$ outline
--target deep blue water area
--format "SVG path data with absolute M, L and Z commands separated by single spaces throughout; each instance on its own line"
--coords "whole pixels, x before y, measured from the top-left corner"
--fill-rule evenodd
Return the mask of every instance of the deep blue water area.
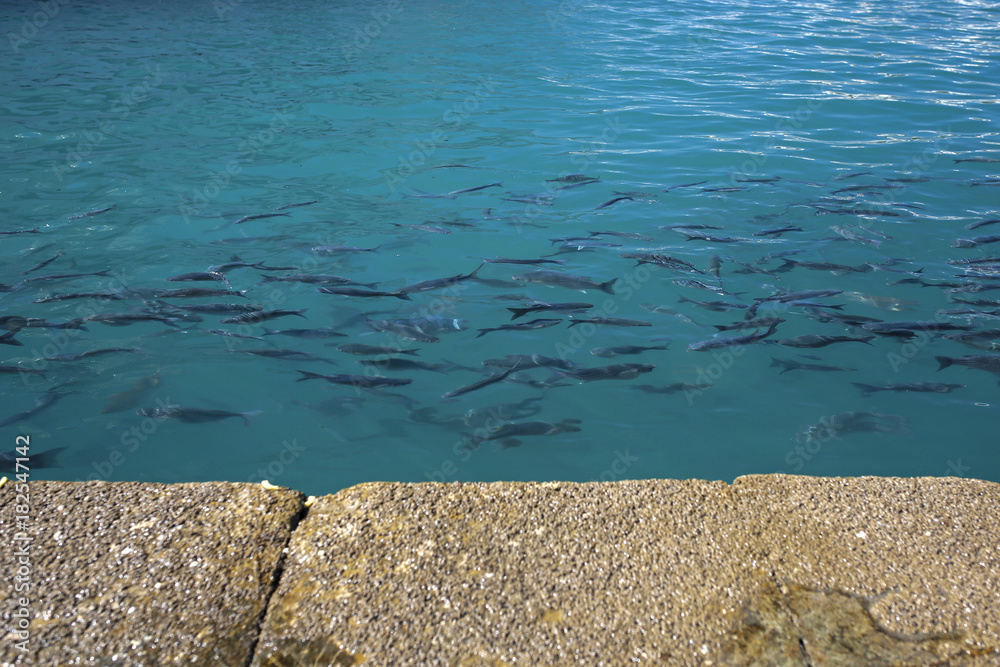
M 575 2 L 193 0 L 143 3 L 51 0 L 0 4 L 2 123 L 0 127 L 0 342 L 0 450 L 13 451 L 18 436 L 29 436 L 31 478 L 160 481 L 261 480 L 322 494 L 364 481 L 606 480 L 649 477 L 722 479 L 779 471 L 812 475 L 966 476 L 1000 481 L 1000 235 L 999 57 L 1000 5 L 991 2 L 753 3 L 734 0 Z M 278 311 L 265 321 L 219 322 L 259 310 Z M 569 301 L 591 305 L 574 311 L 549 308 Z M 545 261 L 534 265 L 484 261 L 496 258 Z M 378 355 L 360 344 L 410 351 Z M 538 320 L 532 328 L 482 330 Z M 718 330 L 756 317 L 758 326 Z M 209 297 L 177 289 L 225 290 Z

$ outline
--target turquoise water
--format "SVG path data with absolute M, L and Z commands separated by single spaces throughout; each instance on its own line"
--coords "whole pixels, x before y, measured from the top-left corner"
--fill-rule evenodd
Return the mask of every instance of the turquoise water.
M 954 238 L 1000 233 L 1000 225 L 967 231 L 965 225 L 1000 216 L 998 122 L 998 5 L 984 2 L 757 4 L 734 1 L 293 3 L 253 0 L 158 3 L 94 2 L 4 3 L 0 15 L 4 44 L 0 231 L 39 230 L 0 237 L 0 283 L 18 288 L 0 295 L 2 314 L 64 322 L 89 315 L 157 309 L 169 319 L 116 326 L 86 321 L 87 331 L 25 327 L 3 351 L 2 364 L 44 371 L 44 375 L 0 375 L 1 421 L 57 394 L 59 401 L 0 429 L 6 451 L 20 434 L 31 437 L 32 478 L 163 481 L 260 480 L 322 494 L 362 481 L 590 480 L 656 477 L 721 479 L 777 471 L 816 475 L 960 475 L 1000 481 L 997 376 L 956 366 L 939 371 L 935 356 L 990 354 L 933 334 L 807 349 L 756 343 L 703 352 L 686 350 L 745 312 L 713 312 L 678 298 L 750 304 L 779 290 L 836 289 L 844 293 L 816 300 L 852 316 L 997 328 L 996 319 L 937 313 L 957 307 L 944 288 L 897 280 L 973 283 L 951 260 L 1000 255 L 1000 246 L 952 248 Z M 621 246 L 566 249 L 551 266 L 483 265 L 474 279 L 402 299 L 321 294 L 310 284 L 261 281 L 261 275 L 335 274 L 391 292 L 416 282 L 472 272 L 486 257 L 539 258 L 561 249 L 549 239 L 587 236 L 590 231 L 626 232 L 647 237 L 596 236 Z M 417 360 L 457 367 L 383 372 L 412 384 L 373 392 L 301 378 L 300 372 L 359 374 L 366 368 L 335 346 L 357 343 L 419 349 Z M 583 382 L 540 367 L 451 399 L 441 395 L 483 378 L 481 361 L 512 354 L 558 356 L 584 368 L 646 362 L 656 369 L 631 379 Z M 288 270 L 230 269 L 226 278 L 243 296 L 155 299 L 156 289 L 225 286 L 216 282 L 166 282 L 166 278 L 230 261 L 234 257 Z M 220 324 L 216 313 L 182 321 L 177 305 L 245 302 L 306 313 L 252 325 Z M 469 322 L 432 344 L 374 331 L 363 319 L 398 319 L 430 314 Z M 808 334 L 871 336 L 856 326 L 811 320 L 804 306 L 765 304 L 757 314 L 784 318 L 772 340 Z M 589 313 L 536 313 L 517 319 L 562 318 L 556 327 L 475 334 L 511 322 L 508 309 L 531 299 L 595 304 Z M 615 283 L 615 295 L 513 281 L 512 277 L 544 268 Z M 465 448 L 476 429 L 543 420 L 569 430 Z M 196 424 L 135 413 L 167 405 L 256 413 L 249 427 L 238 417 Z M 333 328 L 345 337 L 239 339 L 204 332 L 209 328 L 260 336 L 264 329 Z M 703 273 L 718 254 L 721 280 L 622 257 L 651 251 L 688 261 Z M 884 391 L 864 396 L 851 382 L 881 385 L 928 382 L 964 384 L 949 393 Z M 756 261 L 786 250 L 791 260 L 886 268 L 844 273 Z M 645 320 L 651 327 L 573 326 L 564 320 L 595 315 Z M 848 412 L 875 412 L 860 421 L 889 432 L 828 432 Z M 611 358 L 593 356 L 591 348 L 664 344 L 670 348 Z M 129 299 L 34 302 L 54 294 L 113 291 Z M 262 357 L 238 351 L 270 348 L 309 353 L 335 362 Z M 714 226 L 704 232 L 738 241 L 685 240 L 674 224 Z M 780 372 L 772 358 L 857 370 Z M 105 347 L 142 348 L 69 361 L 43 359 Z M 101 410 L 143 378 L 153 378 L 117 412 Z M 733 297 L 675 283 L 693 278 L 741 294 Z M 466 411 L 502 405 L 488 421 L 460 421 Z M 313 246 L 379 247 L 376 252 L 315 253 Z M 107 271 L 109 275 L 23 282 L 27 277 Z M 712 385 L 651 394 L 637 386 Z M 846 240 L 829 227 L 847 226 L 870 241 Z M 411 195 L 449 193 L 496 183 L 501 185 L 442 198 Z M 242 217 L 278 212 L 288 215 L 232 223 Z M 549 181 L 580 173 L 597 181 Z M 62 446 L 54 465 L 39 454 Z M 1000 299 L 996 291 L 981 291 L 969 299 Z M 740 262 L 772 272 L 745 274 Z M 787 225 L 801 230 L 754 236 Z

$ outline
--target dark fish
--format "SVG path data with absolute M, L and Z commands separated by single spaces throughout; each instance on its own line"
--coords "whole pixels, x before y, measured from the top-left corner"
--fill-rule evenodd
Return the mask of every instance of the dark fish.
M 168 316 L 156 313 L 132 312 L 124 313 L 106 313 L 94 314 L 83 317 L 82 320 L 88 322 L 97 322 L 111 326 L 127 326 L 137 322 L 148 321 L 155 321 L 160 322 L 169 326 L 176 327 L 177 317 Z
M 863 324 L 861 328 L 874 333 L 903 330 L 916 331 L 967 331 L 973 328 L 971 325 L 960 325 L 946 322 L 926 321 L 905 321 L 903 322 L 876 322 Z
M 273 210 L 279 211 L 295 207 L 300 207 L 318 203 L 319 200 L 311 200 L 307 201 L 287 204 L 277 207 Z
M 492 384 L 503 381 L 516 369 L 508 368 L 499 372 L 490 374 L 477 381 L 442 394 L 442 398 L 451 398 L 471 392 Z
M 688 241 L 695 240 L 700 240 L 718 243 L 733 243 L 749 240 L 743 238 L 713 235 L 694 229 L 685 229 L 674 226 L 674 230 L 686 235 Z
M 675 279 L 671 281 L 680 286 L 695 288 L 710 291 L 722 295 L 736 296 L 738 295 L 745 294 L 745 292 L 730 292 L 720 287 L 712 286 L 700 281 L 688 279 Z
M 558 319 L 546 319 L 542 318 L 520 323 L 503 325 L 496 327 L 479 329 L 479 333 L 476 337 L 481 337 L 490 332 L 496 331 L 519 330 L 529 330 L 545 328 L 557 325 L 564 320 Z
M 722 258 L 717 255 L 711 255 L 708 264 L 708 273 L 718 280 L 721 280 L 720 271 L 722 263 Z
M 20 373 L 44 376 L 44 371 L 14 366 L 0 365 L 0 374 L 15 374 L 13 373 L 22 374 Z
M 0 427 L 22 422 L 32 417 L 38 413 L 49 407 L 65 396 L 76 391 L 58 391 L 64 385 L 59 386 L 39 396 L 35 399 L 33 407 L 25 411 L 10 416 L 0 421 Z
M 657 386 L 646 384 L 633 386 L 633 388 L 648 393 L 656 393 L 671 394 L 683 391 L 701 391 L 714 386 L 709 384 L 673 383 L 675 384 Z
M 246 298 L 245 293 L 249 290 L 235 290 L 207 288 L 190 287 L 156 291 L 153 296 L 156 298 L 190 298 L 220 296 L 238 296 Z
M 265 327 L 263 335 L 280 335 L 308 339 L 315 339 L 335 337 L 345 337 L 348 335 L 329 328 L 273 330 Z
M 529 355 L 507 355 L 501 359 L 487 359 L 482 362 L 483 367 L 489 367 L 504 368 L 514 370 L 522 370 L 545 367 L 563 369 L 569 369 L 573 367 L 573 363 L 565 359 L 550 357 L 538 354 L 533 354 Z
M 31 268 L 21 272 L 21 275 L 25 275 L 32 272 L 40 269 L 46 266 L 57 259 L 64 254 L 64 250 L 59 250 L 57 253 L 48 259 L 42 261 Z
M 452 234 L 452 231 L 438 226 L 427 224 L 411 225 L 399 223 L 390 223 L 398 227 L 403 227 L 440 234 Z
M 340 245 L 335 245 L 333 246 L 315 246 L 310 249 L 315 253 L 328 254 L 337 254 L 355 252 L 377 252 L 381 245 L 370 248 L 364 248 L 352 246 Z
M 496 182 L 485 185 L 468 188 L 460 190 L 453 191 L 448 193 L 450 195 L 455 195 L 479 191 L 493 187 L 502 187 L 502 182 Z
M 97 215 L 114 209 L 116 205 L 114 204 L 108 207 L 79 214 L 74 215 L 69 217 L 68 220 L 80 219 Z
M 201 332 L 228 337 L 264 341 L 264 339 L 260 336 L 247 335 L 220 329 L 202 329 Z
M 513 315 L 511 319 L 517 319 L 527 314 L 544 310 L 567 311 L 571 312 L 585 310 L 594 307 L 594 304 L 578 302 L 560 303 L 535 302 L 525 307 L 507 308 Z
M 797 227 L 793 225 L 786 225 L 783 227 L 776 227 L 773 229 L 766 229 L 753 233 L 754 236 L 780 236 L 788 232 L 804 232 L 805 230 L 800 227 Z
M 60 354 L 43 358 L 50 361 L 60 361 L 67 362 L 76 361 L 91 357 L 118 352 L 123 352 L 138 353 L 142 351 L 142 347 L 129 348 L 119 347 L 104 348 L 94 349 L 78 353 L 72 353 Z
M 544 258 L 534 259 L 516 259 L 501 257 L 482 260 L 486 263 L 503 263 L 525 265 L 552 264 L 566 264 L 565 260 L 557 260 Z
M 263 413 L 262 409 L 245 412 L 235 412 L 224 410 L 193 408 L 176 405 L 170 405 L 160 408 L 138 408 L 135 413 L 140 416 L 161 419 L 171 418 L 186 423 L 204 423 L 222 420 L 227 418 L 236 417 L 242 418 L 247 427 L 251 426 L 253 417 Z
M 322 379 L 334 384 L 350 385 L 356 388 L 361 388 L 370 389 L 391 386 L 401 386 L 411 384 L 413 379 L 406 379 L 390 378 L 379 376 L 351 375 L 347 374 L 325 375 L 306 371 L 298 370 L 303 376 L 296 381 L 303 381 L 313 379 Z
M 867 264 L 863 264 L 857 267 L 848 265 L 824 262 L 816 262 L 782 259 L 783 265 L 774 271 L 785 272 L 798 267 L 815 270 L 829 271 L 839 275 L 855 272 L 862 273 L 867 272 L 872 268 Z
M 869 345 L 874 336 L 857 337 L 843 336 L 813 335 L 801 335 L 786 339 L 780 339 L 769 341 L 769 343 L 801 348 L 818 348 L 841 342 L 861 342 Z
M 282 276 L 262 275 L 262 283 L 279 282 L 294 282 L 308 284 L 334 284 L 359 285 L 371 288 L 376 287 L 379 283 L 368 283 L 358 282 L 342 276 L 319 274 L 321 275 L 297 274 Z
M 293 238 L 292 236 L 284 234 L 279 234 L 275 235 L 252 237 L 245 236 L 223 239 L 212 241 L 209 243 L 216 244 L 234 245 L 237 244 L 247 244 L 259 242 L 264 243 L 275 243 Z
M 773 323 L 766 331 L 740 336 L 720 338 L 715 338 L 689 344 L 686 349 L 689 351 L 706 351 L 733 346 L 750 344 L 761 340 L 773 334 L 777 327 L 777 323 Z
M 865 175 L 870 175 L 874 172 L 868 171 L 861 172 L 855 172 L 844 175 L 835 176 L 832 180 L 838 181 Z
M 634 200 L 634 198 L 630 196 L 619 196 L 601 204 L 593 210 L 600 210 L 608 207 L 618 202 L 625 200 Z
M 389 357 L 378 359 L 363 359 L 356 362 L 362 365 L 373 368 L 379 371 L 416 370 L 427 370 L 440 373 L 444 373 L 448 371 L 457 368 L 453 365 L 445 363 L 431 363 L 408 359 Z
M 280 317 L 293 315 L 305 318 L 303 314 L 307 309 L 285 310 L 280 309 L 252 311 L 243 313 L 239 315 L 222 319 L 220 323 L 253 324 L 257 324 L 267 320 L 274 319 Z
M 419 317 L 403 318 L 389 321 L 381 320 L 369 321 L 369 325 L 378 330 L 393 330 L 393 326 L 415 327 L 425 332 L 446 332 L 463 331 L 468 329 L 469 324 L 467 320 L 459 318 L 452 318 L 441 316 L 421 316 Z M 384 328 L 379 328 L 387 323 L 391 326 Z
M 590 277 L 576 276 L 557 271 L 547 270 L 539 270 L 523 274 L 512 276 L 514 280 L 551 286 L 557 286 L 580 291 L 585 291 L 589 289 L 597 289 L 614 296 L 613 284 L 618 280 L 616 278 L 603 282 L 595 282 Z
M 678 223 L 674 224 L 660 226 L 660 229 L 669 230 L 704 230 L 706 229 L 719 230 L 723 229 L 723 227 L 711 225 L 703 223 Z
M 909 433 L 908 422 L 904 417 L 895 415 L 878 413 L 870 411 L 863 412 L 857 411 L 834 414 L 824 418 L 816 424 L 807 427 L 796 435 L 796 440 L 801 444 L 808 444 L 814 442 L 824 443 L 834 438 L 838 439 L 843 435 L 860 432 L 897 433 L 904 434 Z
M 497 440 L 501 440 L 502 448 L 519 446 L 521 443 L 514 436 L 526 436 L 535 435 L 544 436 L 553 435 L 564 432 L 577 432 L 581 430 L 576 424 L 582 423 L 577 419 L 565 419 L 557 423 L 553 423 L 541 421 L 521 422 L 508 422 L 491 431 L 486 435 L 476 435 L 472 437 L 474 443 L 469 447 L 474 448 L 483 442 Z
M 854 371 L 858 369 L 843 367 L 810 363 L 805 363 L 790 359 L 778 359 L 772 358 L 771 368 L 776 366 L 782 368 L 781 374 L 794 370 L 806 370 L 830 372 L 835 371 Z
M 646 263 L 653 264 L 667 268 L 682 271 L 696 273 L 700 274 L 704 273 L 689 262 L 684 260 L 657 252 L 649 252 L 642 251 L 638 252 L 633 252 L 623 253 L 618 256 L 624 258 L 637 260 L 637 266 Z
M 427 291 L 446 287 L 450 287 L 466 280 L 474 279 L 484 264 L 480 264 L 476 269 L 467 274 L 460 274 L 453 276 L 442 278 L 426 280 L 403 287 L 397 293 L 406 294 Z
M 633 327 L 639 327 L 652 326 L 652 322 L 631 319 L 608 317 L 592 317 L 594 318 L 578 319 L 570 318 L 570 327 L 586 323 L 607 325 Z
M 80 273 L 58 274 L 43 276 L 25 279 L 22 283 L 27 283 L 40 281 L 57 280 L 69 279 L 92 276 L 98 276 L 105 277 L 110 275 L 110 269 L 99 271 L 100 272 Z
M 22 459 L 23 463 L 29 465 L 31 470 L 45 468 L 59 467 L 57 456 L 62 452 L 68 448 L 65 447 L 58 447 L 41 452 L 31 451 L 30 458 L 24 457 L 16 449 L 3 452 L 0 452 L 0 467 L 9 472 L 18 472 L 17 465 L 18 459 Z
M 650 372 L 656 367 L 652 364 L 630 363 L 614 364 L 602 367 L 574 369 L 570 370 L 557 370 L 553 372 L 558 376 L 567 376 L 585 382 L 600 380 L 628 380 L 636 378 L 641 374 Z
M 734 186 L 730 187 L 726 186 L 724 187 L 702 188 L 701 191 L 704 192 L 710 192 L 725 193 L 741 191 L 747 188 Z
M 328 294 L 355 297 L 394 297 L 405 300 L 410 300 L 409 296 L 406 292 L 400 291 L 389 291 L 367 290 L 358 288 L 343 286 L 335 286 L 331 287 L 321 287 L 317 288 L 317 292 Z
M 961 365 L 971 368 L 981 370 L 1000 375 L 1000 354 L 980 354 L 976 355 L 969 355 L 957 358 L 942 356 L 935 357 L 939 364 L 938 372 L 952 365 Z
M 639 233 L 619 231 L 591 231 L 587 232 L 592 236 L 608 235 L 637 240 L 652 242 L 656 240 L 653 238 Z
M 87 331 L 83 323 L 83 318 L 75 318 L 62 323 L 51 322 L 42 318 L 32 318 L 20 316 L 0 316 L 0 328 L 16 330 L 23 328 L 77 329 Z
M 707 180 L 697 182 L 677 185 L 671 186 L 662 190 L 664 192 L 668 192 L 675 189 L 692 187 L 700 185 L 707 183 Z
M 88 293 L 75 293 L 53 294 L 49 296 L 34 300 L 33 303 L 45 303 L 58 302 L 75 299 L 115 300 L 121 300 L 127 298 L 123 295 L 116 292 L 92 292 Z
M 15 339 L 15 335 L 17 334 L 19 330 L 12 330 L 0 336 L 0 344 L 10 345 L 15 346 L 23 346 L 22 342 Z
M 552 179 L 547 179 L 546 182 L 574 183 L 600 180 L 596 177 L 590 177 L 583 174 L 572 174 Z
M 774 301 L 783 302 L 800 301 L 808 299 L 822 298 L 841 294 L 844 290 L 830 289 L 823 289 L 821 290 L 806 290 L 786 292 L 776 294 L 766 297 L 760 297 L 754 298 L 754 301 L 761 302 Z
M 207 304 L 183 305 L 175 307 L 182 310 L 194 312 L 215 313 L 230 313 L 234 312 L 239 313 L 255 312 L 263 310 L 262 306 L 249 304 L 238 304 L 211 303 Z
M 742 268 L 734 271 L 734 273 L 747 274 L 765 274 L 773 277 L 777 277 L 775 273 L 758 267 L 758 266 L 739 260 L 731 256 L 724 256 L 725 259 L 744 268 Z
M 722 331 L 754 329 L 780 324 L 786 320 L 774 317 L 758 317 L 753 319 L 740 321 L 727 325 L 713 325 L 717 330 Z
M 225 263 L 208 267 L 207 272 L 215 272 L 224 273 L 237 268 L 254 268 L 260 270 L 267 270 L 271 271 L 280 270 L 296 270 L 297 267 L 286 267 L 282 266 L 274 267 L 262 264 L 258 262 L 254 263 L 246 262 L 234 256 L 232 261 Z
M 797 250 L 789 250 L 774 252 L 760 258 L 755 262 L 759 265 L 767 263 L 773 259 L 802 253 L 807 251 L 804 249 L 799 249 Z
M 25 230 L 5 231 L 0 231 L 0 235 L 10 235 L 26 233 L 41 233 L 39 227 L 29 229 Z
M 250 215 L 242 217 L 234 222 L 233 224 L 239 224 L 254 220 L 261 219 L 276 217 L 289 217 L 289 214 L 283 213 L 266 213 L 262 214 Z
M 233 352 L 251 354 L 258 356 L 299 361 L 320 361 L 334 365 L 338 365 L 336 361 L 326 358 L 317 356 L 310 353 L 295 350 L 283 349 L 261 348 L 256 349 L 232 350 Z
M 985 236 L 979 236 L 968 239 L 964 238 L 955 239 L 952 244 L 952 247 L 961 248 L 977 247 L 977 246 L 994 243 L 1000 241 L 1000 235 L 987 235 Z
M 592 355 L 604 358 L 608 358 L 618 356 L 639 354 L 645 351 L 656 350 L 666 350 L 669 346 L 669 342 L 661 345 L 647 346 L 628 345 L 615 347 L 595 348 L 590 351 Z
M 996 219 L 990 219 L 979 221 L 965 226 L 966 230 L 971 230 L 979 228 L 985 226 L 1000 223 L 1000 218 Z
M 949 384 L 930 382 L 905 383 L 880 386 L 876 386 L 855 382 L 850 383 L 859 389 L 864 397 L 868 397 L 873 393 L 881 391 L 904 392 L 919 392 L 950 393 L 952 390 L 965 387 L 965 385 L 955 384 Z
M 378 346 L 362 344 L 343 344 L 336 347 L 339 351 L 350 354 L 359 355 L 399 354 L 407 354 L 417 356 L 419 352 L 417 349 L 404 349 L 388 346 Z
M 678 303 L 691 303 L 705 309 L 717 312 L 722 312 L 739 309 L 746 309 L 748 305 L 730 302 L 718 301 L 704 302 L 690 299 L 682 295 L 678 297 Z
M 228 279 L 223 273 L 210 271 L 206 272 L 193 272 L 181 274 L 166 278 L 166 281 L 215 281 L 220 282 L 231 288 Z
M 100 412 L 101 414 L 105 414 L 117 412 L 135 407 L 141 399 L 146 393 L 159 385 L 160 381 L 158 373 L 138 379 L 133 386 L 126 390 L 110 397 L 108 402 Z
M 1000 162 L 1000 159 L 991 158 L 982 156 L 973 156 L 973 157 L 954 159 L 955 163 L 967 162 L 986 163 L 993 163 Z

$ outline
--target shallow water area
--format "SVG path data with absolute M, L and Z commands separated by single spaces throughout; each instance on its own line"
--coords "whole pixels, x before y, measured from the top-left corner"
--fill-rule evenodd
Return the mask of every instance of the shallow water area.
M 18 436 L 30 436 L 31 479 L 263 480 L 317 494 L 365 481 L 731 479 L 742 474 L 784 471 L 811 475 L 958 475 L 1000 481 L 998 365 L 984 370 L 940 363 L 970 355 L 1000 355 L 988 337 L 964 346 L 948 332 L 878 333 L 863 328 L 865 318 L 1000 330 L 1000 244 L 956 247 L 956 239 L 1000 234 L 1000 146 L 997 146 L 1000 8 L 990 2 L 759 5 L 737 2 L 375 2 L 4 3 L 0 23 L 5 38 L 0 198 L 0 318 L 19 345 L 3 345 L 1 365 L 40 372 L 0 374 L 0 439 L 13 449 Z M 818 305 L 761 300 L 756 317 L 781 317 L 775 333 L 754 343 L 689 351 L 687 346 L 768 327 L 720 332 L 756 302 L 783 291 L 840 290 L 808 299 Z M 297 274 L 335 275 L 395 294 L 371 297 L 317 292 L 318 283 L 263 281 Z M 427 368 L 376 369 L 337 346 L 360 344 L 416 350 L 393 356 L 432 365 Z M 216 302 L 300 312 L 258 323 L 220 323 L 233 315 L 184 308 Z M 413 382 L 377 390 L 307 378 L 308 373 L 393 377 Z M 613 286 L 584 289 L 514 279 L 544 269 Z M 505 355 L 530 355 L 504 380 L 451 396 L 486 376 Z M 543 310 L 514 319 L 510 310 L 536 302 L 586 302 L 594 307 L 573 313 Z M 589 381 L 582 368 L 652 363 L 651 371 Z M 773 343 L 804 335 L 871 337 L 812 349 Z M 228 263 L 223 279 L 187 282 L 166 279 Z M 561 319 L 554 327 L 489 332 L 479 330 L 544 318 Z M 171 288 L 230 289 L 216 297 L 163 296 Z M 590 350 L 625 346 L 669 347 L 601 358 Z M 453 284 L 411 293 L 398 292 L 425 280 L 454 277 Z M 625 318 L 651 325 L 575 324 L 570 319 Z M 143 313 L 153 319 L 103 324 L 100 314 Z M 46 328 L 10 318 L 39 318 L 86 328 Z M 490 258 L 546 259 L 540 266 L 482 262 Z M 124 348 L 76 359 L 58 358 L 104 348 Z M 399 320 L 433 316 L 436 321 L 400 327 Z M 306 337 L 268 333 L 303 328 Z

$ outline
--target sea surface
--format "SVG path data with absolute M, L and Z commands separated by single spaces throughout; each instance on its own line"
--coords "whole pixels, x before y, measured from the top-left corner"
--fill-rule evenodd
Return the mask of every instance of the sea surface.
M 27 435 L 31 480 L 268 481 L 319 495 L 365 481 L 611 480 L 650 477 L 723 479 L 777 471 L 810 475 L 964 476 L 1000 481 L 1000 331 L 1000 262 L 958 263 L 1000 256 L 1000 243 L 956 247 L 956 239 L 1000 234 L 1000 224 L 965 227 L 1000 217 L 1000 5 L 995 2 L 751 2 L 715 0 L 585 2 L 174 0 L 167 2 L 51 0 L 0 4 L 0 204 L 1 364 L 16 369 L 0 376 L 0 440 L 6 453 Z M 422 368 L 372 368 L 338 347 L 363 344 L 413 350 L 393 357 L 430 364 Z M 222 303 L 298 312 L 255 323 L 219 323 L 235 313 L 197 312 L 191 306 Z M 340 276 L 386 297 L 320 293 L 321 284 L 270 280 L 297 274 Z M 537 302 L 593 304 L 580 311 L 538 310 L 512 320 L 512 310 Z M 748 316 L 782 318 L 776 329 L 716 330 Z M 338 375 L 412 380 L 402 386 L 368 389 Z M 819 347 L 788 346 L 802 335 L 860 337 Z M 218 277 L 192 283 L 167 279 L 227 263 Z M 204 297 L 163 294 L 178 288 L 230 289 L 233 293 Z M 561 320 L 546 328 L 479 331 L 538 319 Z M 591 350 L 628 346 L 661 347 L 605 358 Z M 596 318 L 640 319 L 642 326 L 570 321 Z M 483 263 L 492 258 L 545 259 L 547 264 Z M 454 279 L 422 291 L 401 289 L 440 277 Z M 837 292 L 781 300 L 781 294 L 806 290 Z M 577 284 L 537 271 L 556 271 L 591 281 Z M 310 338 L 269 332 L 310 329 Z M 954 334 L 984 332 L 965 345 Z

